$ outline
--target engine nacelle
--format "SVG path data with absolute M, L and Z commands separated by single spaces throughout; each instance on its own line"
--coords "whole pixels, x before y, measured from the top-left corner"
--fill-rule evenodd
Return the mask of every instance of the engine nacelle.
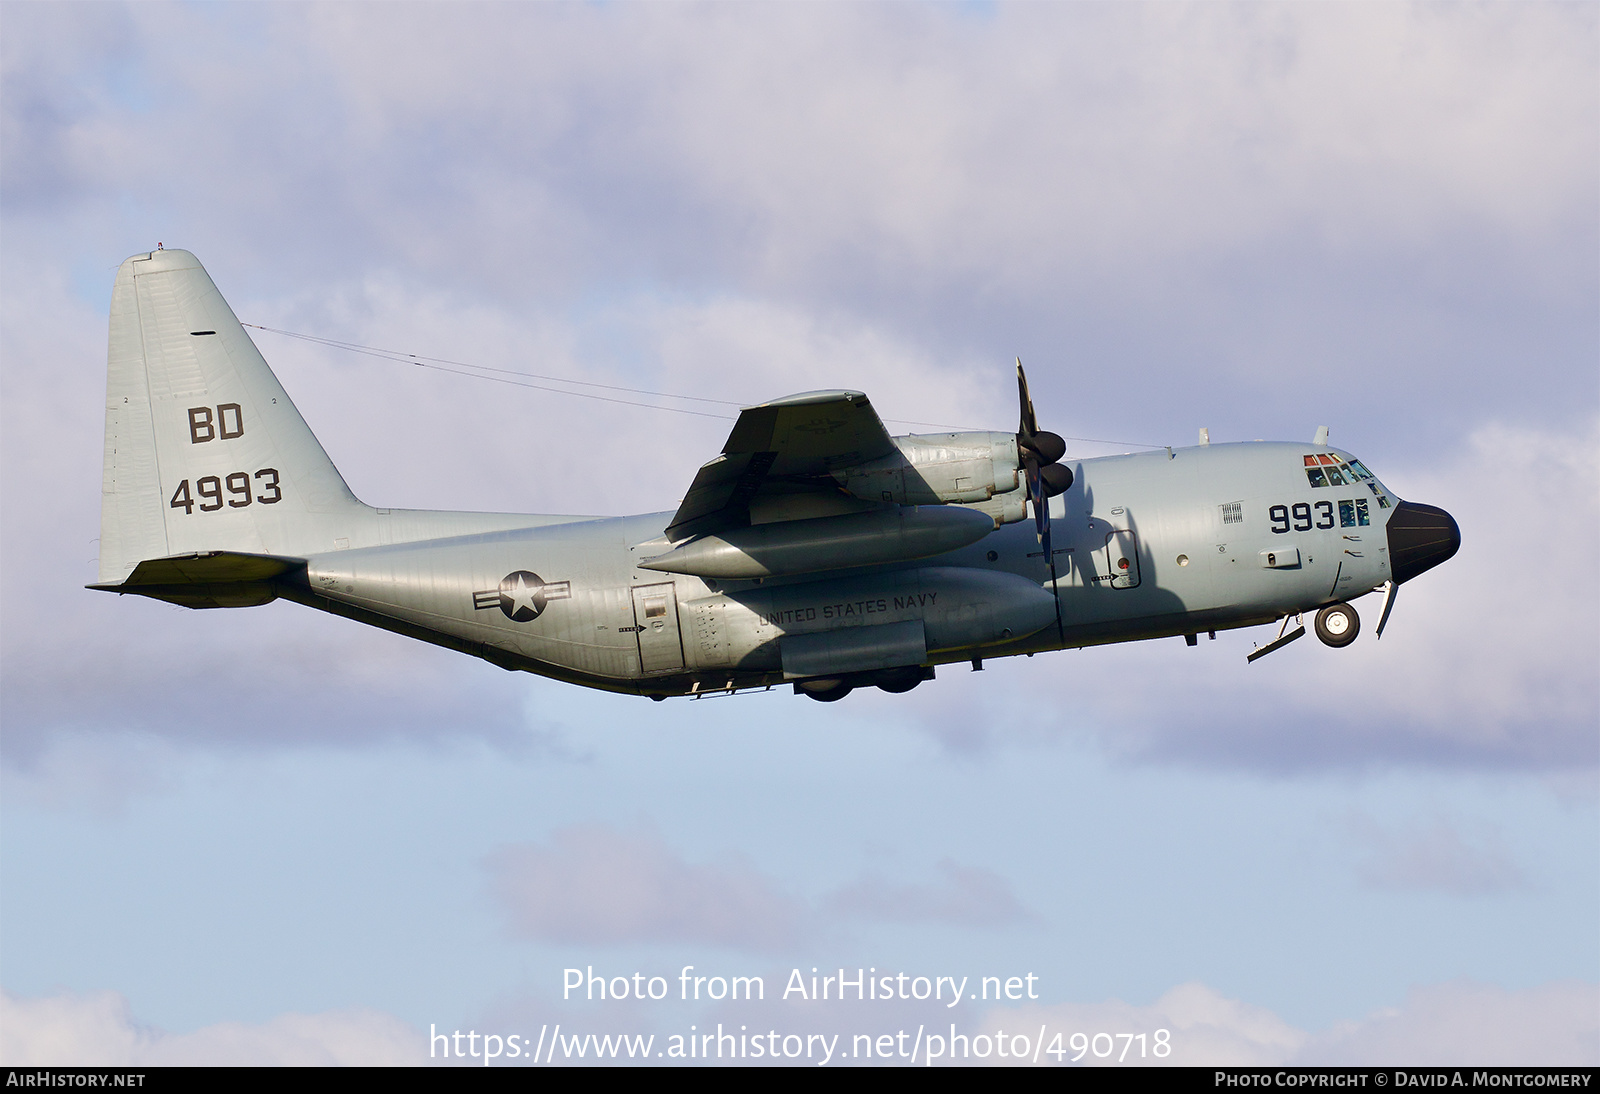
M 1015 433 L 971 432 L 926 435 L 914 435 L 892 438 L 898 451 L 881 459 L 834 472 L 834 477 L 849 494 L 865 500 L 910 505 L 985 502 L 997 495 L 1018 490 L 1020 461 Z

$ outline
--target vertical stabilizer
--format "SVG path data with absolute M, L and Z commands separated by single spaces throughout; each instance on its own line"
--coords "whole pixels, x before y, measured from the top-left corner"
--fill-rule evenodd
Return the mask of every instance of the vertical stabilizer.
M 370 512 L 355 498 L 198 260 L 184 250 L 160 250 L 131 257 L 119 269 L 111 306 L 99 581 L 120 583 L 140 561 L 193 552 L 218 550 L 295 557 L 335 549 Z

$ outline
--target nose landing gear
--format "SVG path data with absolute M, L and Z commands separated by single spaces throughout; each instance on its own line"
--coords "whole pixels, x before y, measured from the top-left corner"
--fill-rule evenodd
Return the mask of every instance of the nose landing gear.
M 1326 607 L 1318 612 L 1315 618 L 1314 629 L 1317 636 L 1325 645 L 1335 648 L 1342 648 L 1354 642 L 1360 631 L 1360 621 L 1357 612 L 1350 604 L 1340 602 Z
M 1318 638 L 1326 645 L 1333 648 L 1341 648 L 1349 645 L 1356 640 L 1360 631 L 1360 621 L 1357 611 L 1347 603 L 1339 602 L 1322 608 L 1315 616 L 1314 630 Z M 1302 624 L 1291 631 L 1287 630 L 1291 620 L 1299 621 L 1300 615 L 1295 613 L 1285 616 L 1278 637 L 1268 645 L 1256 649 L 1247 656 L 1247 661 L 1252 662 L 1278 649 L 1303 636 L 1307 630 Z

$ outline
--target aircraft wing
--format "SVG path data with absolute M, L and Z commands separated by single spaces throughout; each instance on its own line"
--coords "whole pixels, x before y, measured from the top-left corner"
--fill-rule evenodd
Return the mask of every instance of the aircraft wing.
M 854 391 L 829 390 L 798 394 L 743 409 L 720 456 L 702 466 L 665 532 L 674 539 L 750 524 L 750 503 L 764 495 L 813 493 L 835 497 L 841 493 L 831 472 L 890 455 L 896 448 L 866 395 Z

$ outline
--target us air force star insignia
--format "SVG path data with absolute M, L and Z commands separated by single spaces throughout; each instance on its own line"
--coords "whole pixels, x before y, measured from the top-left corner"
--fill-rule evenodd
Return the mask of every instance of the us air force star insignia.
M 520 623 L 531 621 L 540 615 L 549 601 L 571 598 L 570 582 L 566 581 L 545 583 L 536 573 L 528 571 L 516 571 L 502 578 L 498 589 L 475 592 L 473 596 L 475 610 L 485 610 L 497 607 L 512 621 Z

